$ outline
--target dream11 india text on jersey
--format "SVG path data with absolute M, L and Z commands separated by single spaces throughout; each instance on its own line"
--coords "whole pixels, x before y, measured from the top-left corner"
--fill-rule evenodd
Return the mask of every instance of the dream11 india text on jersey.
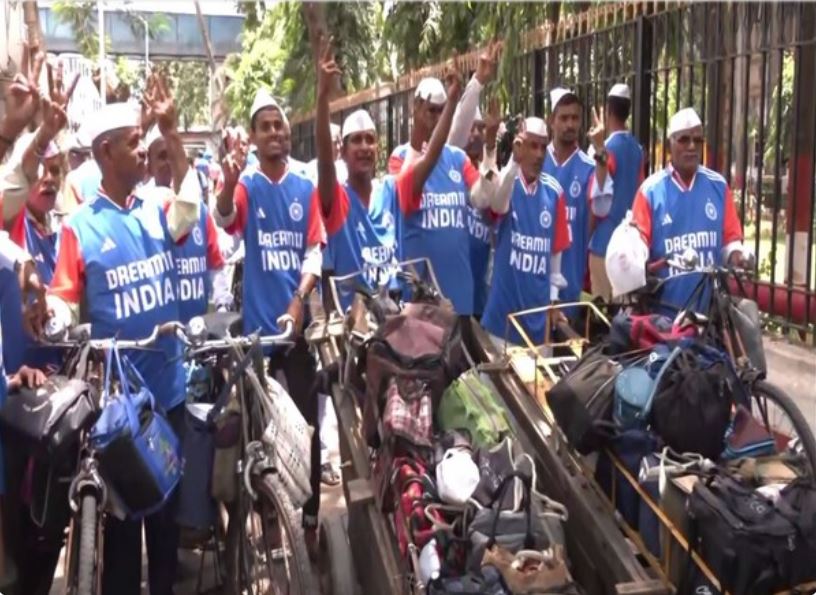
M 650 250 L 650 263 L 682 255 L 688 248 L 697 252 L 699 266 L 706 267 L 721 263 L 722 249 L 730 243 L 742 241 L 742 231 L 730 189 L 725 179 L 714 171 L 700 165 L 688 188 L 670 164 L 666 168 L 647 178 L 636 195 L 633 206 L 633 218 Z M 660 302 L 679 308 L 685 306 L 701 278 L 699 274 L 690 274 L 666 282 L 659 298 Z M 706 313 L 710 292 L 705 291 L 698 302 L 690 307 Z M 668 266 L 659 270 L 660 277 L 673 276 L 680 272 Z
M 179 305 L 180 321 L 185 324 L 196 316 L 201 316 L 207 313 L 212 288 L 211 271 L 219 269 L 225 264 L 219 248 L 217 230 L 207 207 L 202 203 L 199 220 L 192 229 L 187 239 L 183 244 L 175 246 L 176 267 L 179 280 L 178 301 Z
M 494 229 L 492 215 L 489 211 L 478 209 L 468 204 L 468 215 L 467 222 L 470 239 L 470 257 L 474 288 L 474 314 L 481 315 L 484 311 L 488 295 L 488 273 L 491 249 L 493 244 Z
M 243 275 L 243 324 L 245 333 L 260 331 L 263 335 L 280 333 L 276 320 L 285 313 L 299 285 L 304 256 L 308 247 L 325 243 L 325 233 L 320 212 L 320 206 L 312 184 L 306 177 L 287 169 L 279 181 L 270 180 L 257 166 L 250 166 L 244 170 L 235 189 L 234 197 L 235 219 L 225 230 L 231 234 L 242 234 L 245 244 L 245 255 Z
M 598 218 L 589 243 L 589 249 L 593 254 L 604 257 L 613 231 L 623 219 L 627 211 L 631 209 L 635 194 L 643 179 L 644 166 L 642 149 L 636 138 L 627 130 L 612 132 L 605 142 L 607 153 L 607 171 L 613 182 L 613 197 L 609 213 L 604 218 Z
M 564 302 L 578 301 L 584 285 L 587 267 L 590 215 L 590 208 L 588 202 L 594 177 L 594 161 L 578 148 L 560 165 L 555 161 L 554 146 L 549 144 L 543 167 L 543 172 L 555 178 L 563 189 L 572 241 L 570 247 L 564 251 L 561 264 L 562 273 L 567 282 L 567 287 L 560 290 L 560 300 Z
M 125 209 L 118 206 L 99 189 L 96 199 L 80 206 L 66 222 L 63 228 L 56 270 L 50 291 L 67 302 L 78 304 L 83 301 L 94 338 L 140 339 L 150 334 L 155 326 L 179 319 L 178 300 L 178 281 L 174 252 L 175 243 L 170 234 L 162 201 L 130 195 Z M 154 349 L 128 350 L 126 354 L 135 365 L 160 405 L 167 411 L 185 400 L 185 377 L 181 359 L 182 345 L 174 336 L 159 337 Z
M 362 282 L 369 290 L 375 290 L 389 281 L 395 269 L 395 220 L 392 210 L 396 202 L 395 178 L 387 175 L 383 180 L 374 180 L 368 208 L 350 185 L 336 183 L 331 211 L 326 219 L 327 246 L 323 254 L 323 269 L 338 277 L 349 275 L 361 271 L 365 272 L 346 283 L 337 284 L 339 305 L 344 313 L 353 300 L 355 282 Z
M 566 213 L 566 204 L 561 187 L 553 177 L 542 173 L 540 179 L 529 185 L 519 173 L 513 185 L 509 211 L 499 219 L 491 287 L 481 325 L 496 337 L 505 339 L 508 314 L 531 308 L 546 306 L 550 303 L 551 256 L 568 248 L 570 243 L 570 233 Z M 545 313 L 524 316 L 518 320 L 535 344 L 544 343 Z M 521 344 L 521 338 L 515 328 L 511 328 L 507 339 L 512 343 Z
M 457 315 L 472 315 L 474 303 L 468 222 L 469 190 L 480 176 L 463 150 L 446 144 L 419 197 L 412 196 L 413 166 L 409 165 L 402 171 L 397 180 L 398 207 L 395 211 L 397 223 L 397 249 L 400 261 L 422 258 L 428 258 L 444 296 L 451 300 Z M 389 164 L 389 168 L 407 153 L 408 144 L 396 148 Z

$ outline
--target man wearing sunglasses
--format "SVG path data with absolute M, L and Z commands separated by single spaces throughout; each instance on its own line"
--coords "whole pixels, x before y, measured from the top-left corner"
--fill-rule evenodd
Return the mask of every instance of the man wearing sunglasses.
M 707 267 L 723 262 L 736 267 L 743 263 L 742 229 L 736 211 L 730 187 L 720 174 L 701 165 L 702 150 L 704 141 L 702 122 L 693 108 L 680 109 L 671 119 L 668 130 L 671 161 L 667 167 L 647 178 L 638 191 L 633 204 L 633 219 L 649 249 L 649 261 L 654 262 L 679 256 L 689 249 L 696 250 L 700 266 Z M 699 281 L 699 275 L 685 275 L 664 285 L 660 299 L 662 303 L 679 308 L 685 307 Z M 664 266 L 658 273 L 663 277 L 676 275 L 679 271 Z M 699 302 L 688 305 L 694 309 L 705 308 L 705 294 Z

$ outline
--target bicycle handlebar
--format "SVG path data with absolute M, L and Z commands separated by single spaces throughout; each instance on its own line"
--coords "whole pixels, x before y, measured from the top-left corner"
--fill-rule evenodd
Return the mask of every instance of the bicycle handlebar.
M 210 352 L 225 351 L 236 345 L 244 348 L 248 348 L 257 343 L 262 347 L 282 346 L 293 344 L 294 336 L 294 320 L 290 318 L 283 319 L 283 331 L 277 335 L 241 336 L 219 339 L 203 339 L 206 335 L 206 329 L 203 319 L 193 319 L 188 327 L 182 340 L 190 347 L 193 355 L 199 355 Z
M 104 351 L 115 346 L 120 349 L 142 349 L 154 346 L 160 337 L 175 334 L 180 337 L 184 334 L 185 327 L 179 321 L 171 321 L 154 327 L 150 335 L 141 339 L 120 339 L 115 337 L 92 339 L 84 333 L 75 338 L 68 337 L 61 340 L 44 343 L 50 347 L 58 347 L 71 348 L 88 344 L 92 350 Z

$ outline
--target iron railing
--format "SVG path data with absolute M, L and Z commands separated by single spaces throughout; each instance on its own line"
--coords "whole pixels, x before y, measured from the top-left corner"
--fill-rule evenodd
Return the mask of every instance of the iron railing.
M 544 115 L 548 114 L 548 90 L 557 85 L 572 87 L 583 100 L 587 123 L 592 105 L 600 106 L 611 85 L 626 81 L 633 90 L 632 128 L 644 147 L 650 173 L 663 167 L 669 158 L 666 130 L 669 117 L 679 108 L 693 106 L 704 121 L 706 141 L 704 163 L 722 173 L 731 185 L 748 243 L 757 255 L 756 280 L 746 287 L 773 324 L 798 333 L 809 342 L 816 344 L 816 252 L 814 241 L 814 204 L 816 200 L 816 106 L 816 3 L 717 3 L 713 2 L 651 3 L 603 5 L 577 17 L 571 16 L 537 38 L 541 41 L 516 59 L 511 69 L 509 114 Z M 351 97 L 335 104 L 333 118 L 340 123 L 353 109 L 369 109 L 380 130 L 382 167 L 393 148 L 408 140 L 412 90 L 419 77 L 409 77 L 408 82 Z M 293 119 L 293 149 L 298 158 L 311 158 L 315 152 L 312 115 Z

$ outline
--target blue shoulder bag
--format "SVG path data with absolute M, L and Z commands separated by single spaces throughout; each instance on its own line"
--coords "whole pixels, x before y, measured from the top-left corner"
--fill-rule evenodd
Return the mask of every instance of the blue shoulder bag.
M 162 507 L 179 482 L 182 470 L 179 440 L 165 416 L 156 405 L 154 398 L 135 366 L 114 347 L 107 352 L 104 388 L 102 399 L 102 413 L 90 432 L 90 444 L 99 461 L 102 474 L 108 486 L 114 490 L 125 506 L 130 518 L 140 518 Z M 112 384 L 112 371 L 115 366 L 119 381 L 119 392 L 115 393 Z

